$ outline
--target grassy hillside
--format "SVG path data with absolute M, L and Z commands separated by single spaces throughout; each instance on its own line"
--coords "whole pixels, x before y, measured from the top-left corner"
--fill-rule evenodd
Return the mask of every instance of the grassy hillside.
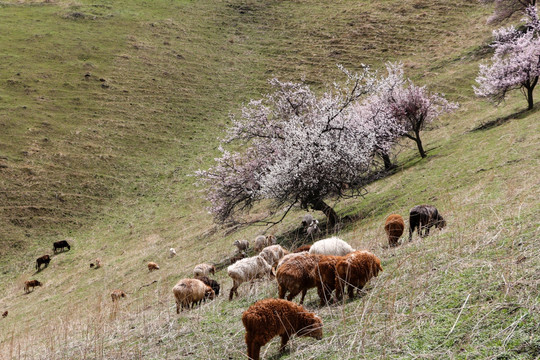
M 384 273 L 371 283 L 367 296 L 344 305 L 319 308 L 313 289 L 308 296 L 307 307 L 323 316 L 325 339 L 293 339 L 290 353 L 282 358 L 534 358 L 540 356 L 539 322 L 540 259 L 538 247 L 540 208 L 538 201 L 539 116 L 536 111 L 511 116 L 526 106 L 518 93 L 498 110 L 474 98 L 471 87 L 491 29 L 484 22 L 491 10 L 469 1 L 404 0 L 373 3 L 365 1 L 155 1 L 53 1 L 49 2 L 11 1 L 0 3 L 0 129 L 0 310 L 9 309 L 9 317 L 0 320 L 0 358 L 85 359 L 245 358 L 241 314 L 255 300 L 277 294 L 275 283 L 265 282 L 240 287 L 241 298 L 230 303 L 223 297 L 188 313 L 176 315 L 170 288 L 199 262 L 221 260 L 233 251 L 231 244 L 237 238 L 253 238 L 265 228 L 253 227 L 230 233 L 214 226 L 204 207 L 203 193 L 193 186 L 192 171 L 210 164 L 229 113 L 266 90 L 268 77 L 306 81 L 317 87 L 340 77 L 335 65 L 340 63 L 355 71 L 363 62 L 379 66 L 386 60 L 403 60 L 409 76 L 461 103 L 461 110 L 437 123 L 437 128 L 424 134 L 430 157 L 421 161 L 410 142 L 401 144 L 398 173 L 371 185 L 367 197 L 338 204 L 339 213 L 356 219 L 338 234 L 356 247 L 372 250 L 383 260 Z M 448 220 L 448 229 L 396 249 L 387 249 L 382 223 L 387 215 L 396 211 L 405 216 L 413 204 L 434 203 Z M 34 274 L 34 258 L 51 251 L 51 242 L 69 237 L 74 249 L 55 256 L 47 270 Z M 299 211 L 271 230 L 281 240 L 298 226 Z M 109 293 L 117 287 L 130 293 L 113 317 Z M 24 279 L 37 278 L 45 285 L 26 296 L 21 289 Z M 509 120 L 486 130 L 471 131 L 480 125 L 506 116 Z M 223 270 L 216 275 L 226 293 L 231 283 Z M 278 359 L 276 341 L 266 348 L 266 358 Z M 149 261 L 159 262 L 161 270 L 150 274 L 144 265 Z M 104 261 L 102 269 L 92 270 L 87 265 L 98 256 Z M 176 247 L 179 257 L 167 259 L 168 247 Z

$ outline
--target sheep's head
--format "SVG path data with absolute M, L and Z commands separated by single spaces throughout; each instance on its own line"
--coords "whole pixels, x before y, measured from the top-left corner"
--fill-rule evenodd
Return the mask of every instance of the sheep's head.
M 441 216 L 439 215 L 438 221 L 436 226 L 437 226 L 438 229 L 444 229 L 442 228 L 446 227 L 446 223 L 445 219 Z
M 318 340 L 321 340 L 323 336 L 322 327 L 323 326 L 322 321 L 319 317 L 313 314 L 309 313 L 309 315 L 311 315 L 310 319 L 309 324 L 308 324 L 298 332 L 298 336 L 308 336 L 314 338 Z
M 215 293 L 210 286 L 206 286 L 205 293 L 205 298 L 208 299 L 213 300 L 215 297 Z
M 42 283 L 36 280 L 36 286 L 42 286 Z
M 277 244 L 277 240 L 275 236 L 273 235 L 270 235 L 266 236 L 266 238 L 267 244 L 271 244 L 273 245 Z

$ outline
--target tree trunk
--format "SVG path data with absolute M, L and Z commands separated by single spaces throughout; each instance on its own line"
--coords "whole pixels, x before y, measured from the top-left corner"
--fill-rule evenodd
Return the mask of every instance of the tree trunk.
M 417 144 L 418 149 L 422 158 L 425 158 L 427 156 L 423 148 L 423 147 L 419 134 L 419 132 L 415 132 L 416 136 L 415 140 Z
M 382 160 L 383 158 L 385 170 L 387 170 L 387 171 L 392 169 L 395 167 L 392 163 L 389 155 L 385 153 L 381 154 L 381 156 Z
M 529 79 L 525 85 L 526 90 L 527 88 L 527 92 L 526 96 L 528 103 L 528 110 L 532 110 L 534 106 L 533 93 L 533 91 L 539 79 L 539 77 L 535 77 L 534 79 L 530 80 Z
M 313 210 L 321 211 L 324 213 L 328 220 L 328 224 L 329 228 L 332 228 L 339 222 L 339 218 L 337 214 L 333 208 L 326 204 L 323 200 L 319 199 L 318 199 L 310 203 Z

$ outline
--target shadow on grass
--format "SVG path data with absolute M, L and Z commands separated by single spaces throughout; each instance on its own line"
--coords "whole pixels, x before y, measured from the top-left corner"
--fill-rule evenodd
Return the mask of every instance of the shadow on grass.
M 524 118 L 530 114 L 536 113 L 540 108 L 536 107 L 531 110 L 526 109 L 506 116 L 502 117 L 496 119 L 482 124 L 469 131 L 472 132 L 488 130 L 492 128 L 500 126 L 513 119 L 520 119 Z

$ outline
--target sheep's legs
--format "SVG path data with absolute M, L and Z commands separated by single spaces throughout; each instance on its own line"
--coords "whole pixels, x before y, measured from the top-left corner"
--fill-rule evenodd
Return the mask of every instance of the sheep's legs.
M 303 304 L 305 296 L 307 292 L 307 289 L 303 289 L 302 292 L 302 294 L 300 304 Z
M 251 345 L 251 353 L 247 355 L 253 360 L 259 360 L 260 358 L 260 354 L 261 344 L 260 344 L 256 342 L 252 342 Z
M 280 299 L 284 299 L 285 297 L 285 295 L 287 291 L 287 289 L 280 284 L 278 286 L 278 291 L 279 295 L 278 295 Z
M 231 301 L 233 298 L 233 294 L 236 294 L 237 298 L 239 296 L 237 290 L 237 289 L 239 285 L 235 284 L 237 283 L 235 282 L 234 281 L 233 286 L 230 291 L 229 297 L 229 301 Z
M 348 285 L 347 289 L 348 291 L 348 295 L 350 299 L 353 299 L 354 297 L 354 287 L 352 285 Z
M 290 301 L 291 301 L 298 295 L 300 291 L 294 292 L 290 291 L 288 297 L 287 295 L 287 300 Z
M 287 343 L 289 339 L 289 335 L 286 333 L 285 333 L 281 335 L 281 345 L 280 352 L 283 352 Z

